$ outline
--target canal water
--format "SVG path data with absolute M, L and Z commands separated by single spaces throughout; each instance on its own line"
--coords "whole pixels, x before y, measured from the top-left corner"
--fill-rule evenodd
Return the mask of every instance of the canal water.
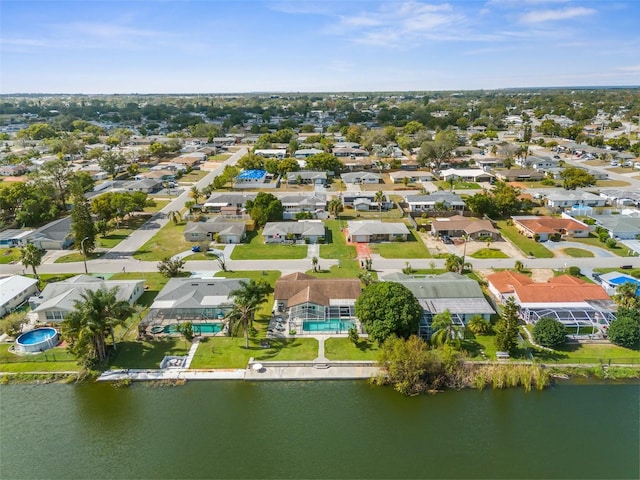
M 177 387 L 154 387 L 145 383 L 118 389 L 107 384 L 59 385 L 13 385 L 0 387 L 0 478 L 92 479 L 167 478 L 513 478 L 614 479 L 640 478 L 640 390 L 638 384 L 567 384 L 528 394 L 522 390 L 470 390 L 407 398 L 387 388 L 373 387 L 364 382 L 193 382 Z

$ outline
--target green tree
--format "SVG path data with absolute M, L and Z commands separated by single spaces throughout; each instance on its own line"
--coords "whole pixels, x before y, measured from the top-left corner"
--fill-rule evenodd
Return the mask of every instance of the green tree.
M 114 328 L 118 325 L 123 325 L 126 319 L 135 312 L 126 300 L 117 300 L 118 287 L 111 289 L 102 288 L 96 291 L 87 290 L 81 294 L 81 300 L 77 300 L 73 311 L 68 314 L 63 321 L 61 327 L 63 337 L 68 343 L 68 351 L 76 357 L 82 365 L 91 368 L 104 363 L 108 355 L 106 338 L 110 333 L 114 350 L 116 346 Z
M 74 203 L 71 212 L 71 227 L 75 240 L 75 247 L 85 256 L 94 250 L 96 246 L 95 238 L 96 234 L 95 224 L 91 215 L 91 211 L 89 203 L 83 196 L 75 196 Z
M 332 172 L 337 176 L 344 169 L 344 165 L 335 155 L 324 152 L 322 153 L 316 154 L 309 157 L 305 160 L 306 165 L 306 169 L 314 171 L 323 171 Z
M 374 202 L 378 203 L 379 208 L 380 220 L 382 217 L 382 207 L 385 200 L 385 195 L 383 191 L 377 191 L 374 196 Z
M 448 309 L 443 312 L 434 316 L 431 323 L 431 331 L 432 329 L 431 342 L 435 345 L 453 345 L 458 347 L 463 336 L 464 328 L 461 326 L 455 324 L 451 313 Z
M 388 337 L 395 335 L 405 338 L 417 331 L 419 323 L 422 317 L 422 309 L 417 299 L 404 285 L 394 282 L 374 282 L 365 287 L 362 293 L 355 303 L 355 313 L 364 326 L 371 339 L 380 343 L 384 342 Z
M 199 200 L 202 196 L 203 195 L 196 185 L 195 185 L 193 186 L 192 186 L 189 192 L 189 195 L 195 202 L 197 205 L 199 202 Z
M 113 180 L 115 180 L 116 175 L 126 163 L 126 159 L 121 153 L 117 153 L 110 151 L 102 156 L 98 163 L 101 168 L 110 175 Z
M 534 324 L 533 333 L 534 340 L 540 345 L 550 348 L 556 348 L 565 344 L 567 340 L 567 331 L 564 325 L 560 322 L 551 318 L 542 318 Z
M 41 250 L 32 243 L 27 243 L 27 245 L 20 249 L 21 262 L 26 268 L 31 267 L 35 277 L 38 278 L 36 267 L 39 267 L 41 265 L 43 256 L 43 251 Z
M 35 175 L 37 180 L 42 183 L 48 183 L 53 186 L 58 203 L 59 209 L 63 211 L 66 210 L 66 202 L 69 194 L 68 183 L 72 173 L 71 166 L 64 160 L 58 159 L 44 163 Z
M 515 353 L 517 347 L 518 327 L 518 306 L 513 298 L 514 297 L 509 297 L 502 310 L 502 313 L 495 327 L 495 344 L 498 351 L 505 351 L 511 354 Z
M 578 188 L 587 187 L 596 184 L 596 178 L 583 169 L 575 167 L 570 167 L 564 169 L 560 174 L 560 176 L 563 180 L 563 188 L 567 190 L 574 190 Z
M 56 131 L 49 124 L 45 123 L 35 123 L 30 125 L 26 128 L 17 132 L 15 137 L 18 139 L 41 140 L 49 138 L 55 138 L 57 135 Z
M 343 210 L 344 209 L 343 204 L 340 198 L 334 198 L 328 202 L 328 209 L 329 213 L 333 215 L 336 219 L 338 216 Z
M 627 348 L 636 348 L 640 340 L 640 326 L 637 320 L 629 317 L 623 317 L 619 316 L 616 320 L 612 321 L 607 330 L 607 335 L 610 341 L 615 344 Z
M 491 330 L 491 325 L 489 321 L 485 319 L 480 315 L 475 315 L 467 322 L 467 329 L 474 334 L 479 335 L 487 335 Z
M 259 192 L 254 200 L 248 200 L 246 203 L 246 210 L 256 226 L 263 226 L 268 222 L 282 220 L 283 216 L 283 209 L 281 201 L 271 193 Z
M 16 311 L 18 312 L 10 313 L 0 320 L 0 333 L 2 333 L 12 337 L 17 335 L 21 333 L 21 328 L 26 319 L 26 314 L 20 311 Z
M 378 384 L 390 384 L 397 391 L 405 395 L 417 395 L 432 389 L 436 389 L 441 387 L 445 378 L 444 366 L 433 351 L 429 351 L 426 343 L 416 335 L 411 335 L 407 340 L 393 336 L 387 338 L 382 345 L 380 357 L 380 362 L 383 372 L 376 380 Z
M 173 210 L 169 212 L 168 213 L 168 217 L 171 222 L 175 225 L 178 225 L 182 220 L 182 216 L 180 212 L 181 211 Z
M 443 163 L 451 159 L 454 150 L 458 143 L 458 139 L 454 131 L 450 130 L 443 130 L 436 134 L 433 141 L 426 141 L 421 144 L 418 156 L 418 163 L 422 166 L 429 165 L 435 170 L 440 170 Z
M 233 324 L 229 328 L 229 332 L 235 332 L 242 326 L 245 338 L 245 347 L 249 349 L 249 331 L 253 324 L 255 313 L 260 306 L 265 303 L 272 290 L 268 283 L 261 281 L 256 281 L 252 279 L 247 282 L 243 280 L 239 281 L 240 286 L 229 293 L 229 297 L 233 297 L 234 306 L 230 318 Z
M 638 289 L 638 285 L 632 282 L 625 282 L 617 286 L 615 295 L 613 295 L 613 301 L 617 304 L 619 309 L 640 310 L 640 296 L 636 293 Z
M 185 261 L 179 258 L 165 257 L 162 261 L 157 264 L 158 271 L 167 278 L 179 277 L 182 276 Z
M 469 262 L 465 262 L 464 258 L 453 254 L 448 254 L 445 259 L 445 269 L 450 272 L 454 272 L 462 274 L 466 269 L 471 269 L 471 265 Z

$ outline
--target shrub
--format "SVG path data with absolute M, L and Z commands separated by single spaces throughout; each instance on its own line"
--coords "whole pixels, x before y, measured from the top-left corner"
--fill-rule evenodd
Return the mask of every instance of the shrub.
M 553 234 L 552 234 L 550 238 L 551 240 L 555 242 L 559 242 L 561 239 L 561 234 L 557 232 Z
M 606 242 L 607 247 L 611 248 L 615 248 L 617 246 L 617 242 L 613 237 L 612 239 L 611 237 L 607 239 Z
M 540 240 L 540 235 L 536 233 L 533 237 L 534 241 L 539 242 Z
M 569 274 L 570 275 L 576 277 L 580 276 L 581 272 L 579 267 L 575 266 L 572 266 L 568 267 L 567 271 Z
M 632 318 L 622 317 L 612 322 L 609 327 L 607 332 L 609 340 L 615 344 L 627 348 L 634 348 L 640 341 L 640 328 L 637 321 Z
M 555 348 L 566 343 L 566 329 L 564 325 L 555 319 L 547 318 L 542 318 L 534 325 L 533 334 L 535 341 L 542 346 L 550 348 Z

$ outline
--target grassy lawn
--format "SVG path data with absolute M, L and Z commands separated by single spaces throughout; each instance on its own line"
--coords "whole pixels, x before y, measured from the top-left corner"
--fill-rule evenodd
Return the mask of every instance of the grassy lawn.
M 258 361 L 295 361 L 312 360 L 318 356 L 318 341 L 312 338 L 270 339 L 271 348 L 262 348 L 258 343 L 250 341 L 249 349 L 245 348 L 245 338 L 217 337 L 210 337 L 202 340 L 197 350 L 191 365 L 192 369 L 215 368 L 246 368 L 251 356 Z
M 508 225 L 506 220 L 496 222 L 502 236 L 510 241 L 526 255 L 531 255 L 537 258 L 552 258 L 554 257 L 553 253 L 546 248 L 542 244 L 519 233 L 516 227 Z
M 594 253 L 590 251 L 582 249 L 569 247 L 562 250 L 564 253 L 571 257 L 578 258 L 586 258 L 595 257 Z
M 586 344 L 570 343 L 552 352 L 532 350 L 535 358 L 539 361 L 549 363 L 618 363 L 640 364 L 640 351 L 625 348 L 609 344 Z
M 250 244 L 242 244 L 235 247 L 231 256 L 232 260 L 261 260 L 274 259 L 278 260 L 283 259 L 302 259 L 306 257 L 307 253 L 307 245 L 301 245 L 265 244 L 262 236 L 256 231 L 246 232 Z
M 166 338 L 149 342 L 127 341 L 118 343 L 117 349 L 109 366 L 114 369 L 125 368 L 135 369 L 140 368 L 157 369 L 165 355 L 173 355 L 182 356 L 188 353 L 190 346 L 183 338 Z
M 262 280 L 267 282 L 273 287 L 277 279 L 281 277 L 281 272 L 276 270 L 265 270 L 263 271 L 228 271 L 226 272 L 220 271 L 215 274 L 216 277 L 233 278 L 243 278 L 252 279 L 256 281 Z
M 613 253 L 618 256 L 624 257 L 629 256 L 630 250 L 622 244 L 615 245 L 617 246 L 613 248 L 608 247 L 605 243 L 601 242 L 597 237 L 590 233 L 589 237 L 583 238 L 576 238 L 574 237 L 569 240 L 572 242 L 581 243 L 587 245 L 589 245 L 607 250 Z
M 19 248 L 8 248 L 6 249 L 0 249 L 0 264 L 10 264 L 19 262 L 21 257 Z
M 222 162 L 226 160 L 230 157 L 231 157 L 231 154 L 225 154 L 227 153 L 223 154 L 216 154 L 218 155 L 209 156 L 207 160 L 209 161 L 216 162 Z
M 595 187 L 605 187 L 609 188 L 614 187 L 618 187 L 629 186 L 631 182 L 628 182 L 620 180 L 597 180 Z
M 456 181 L 453 186 L 453 190 L 460 190 L 464 189 L 469 190 L 480 190 L 482 187 L 478 183 L 461 181 Z M 451 184 L 447 181 L 438 181 L 434 182 L 438 187 L 440 189 L 447 191 L 451 191 Z
M 14 344 L 4 343 L 0 345 L 0 371 L 20 373 L 37 371 L 44 372 L 81 371 L 74 358 L 66 351 L 66 347 L 57 347 L 36 355 L 23 355 L 19 356 L 9 352 L 9 347 Z
M 179 223 L 175 226 L 172 222 L 168 222 L 164 227 L 160 229 L 157 233 L 134 254 L 134 258 L 144 261 L 159 261 L 176 254 L 191 249 L 192 243 L 185 241 L 183 233 L 185 223 Z
M 144 208 L 144 212 L 147 213 L 155 213 L 159 211 L 171 202 L 168 200 L 154 200 L 155 204 L 154 206 L 147 206 Z
M 316 272 L 309 270 L 304 273 L 319 278 L 357 278 L 358 274 L 363 271 L 356 260 L 341 260 L 339 265 L 332 266 L 328 269 L 322 269 L 322 261 L 319 262 L 320 270 Z M 377 278 L 376 271 L 371 272 L 373 278 Z M 374 269 L 375 265 L 373 265 Z
M 198 182 L 198 181 L 206 176 L 209 172 L 202 170 L 192 170 L 192 171 L 183 175 L 178 179 L 178 183 L 189 183 L 189 184 Z
M 320 245 L 320 258 L 326 258 L 337 259 L 344 263 L 348 261 L 356 259 L 356 247 L 352 245 L 347 245 L 344 234 L 340 231 L 340 226 L 346 227 L 346 221 L 330 220 L 325 220 L 325 224 L 327 231 L 326 240 L 327 244 Z
M 500 250 L 491 248 L 484 248 L 475 252 L 471 257 L 479 259 L 496 258 L 509 258 L 509 256 Z
M 389 258 L 393 259 L 398 258 L 433 258 L 421 239 L 416 239 L 416 231 L 410 230 L 407 242 L 396 242 L 374 243 L 368 244 L 372 252 L 379 254 L 384 258 Z
M 330 338 L 325 341 L 325 354 L 328 359 L 335 361 L 356 361 L 360 360 L 367 361 L 377 361 L 380 351 L 376 342 L 372 342 L 367 339 L 360 339 L 356 347 L 348 338 Z
M 81 262 L 84 260 L 84 256 L 81 253 L 77 252 L 57 258 L 53 263 L 68 263 Z M 92 252 L 87 255 L 87 261 L 97 259 L 103 256 L 104 252 Z

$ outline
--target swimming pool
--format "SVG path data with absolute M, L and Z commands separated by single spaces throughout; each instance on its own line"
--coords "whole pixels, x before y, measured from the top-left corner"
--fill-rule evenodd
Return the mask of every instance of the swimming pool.
M 56 329 L 49 327 L 39 328 L 21 334 L 16 340 L 16 348 L 19 352 L 28 353 L 41 352 L 56 346 L 59 340 L 59 336 Z
M 193 332 L 195 335 L 219 333 L 222 329 L 223 325 L 220 323 L 205 323 L 201 324 L 193 324 Z M 179 333 L 177 329 L 177 324 L 173 324 L 164 327 L 163 332 L 168 334 Z
M 346 333 L 349 329 L 355 325 L 355 322 L 351 320 L 343 321 L 336 319 L 332 319 L 325 321 L 303 321 L 303 331 L 308 332 L 323 332 Z

